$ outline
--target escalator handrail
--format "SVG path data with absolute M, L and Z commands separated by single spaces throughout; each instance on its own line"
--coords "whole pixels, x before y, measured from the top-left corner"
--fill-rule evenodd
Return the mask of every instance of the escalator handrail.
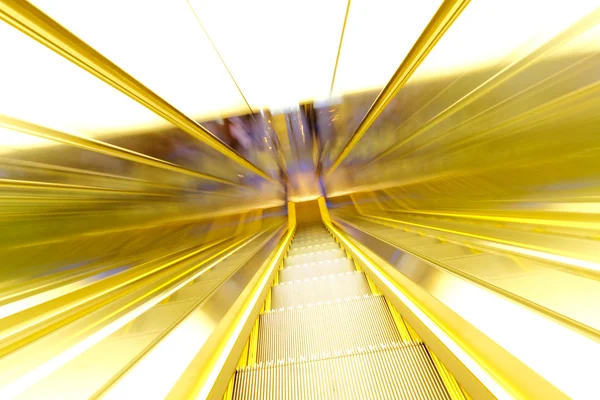
M 67 338 L 58 342 L 52 332 L 33 343 L 35 337 L 29 342 L 36 347 L 52 349 L 52 351 L 42 351 L 38 353 L 44 355 L 43 360 L 36 360 L 38 367 L 26 372 L 18 379 L 0 390 L 0 397 L 10 398 L 26 389 L 44 377 L 39 375 L 39 370 L 45 370 L 49 368 L 56 370 L 73 358 L 72 352 L 76 350 L 79 354 L 124 326 L 140 315 L 148 308 L 148 304 L 154 305 L 170 295 L 177 290 L 177 286 L 194 279 L 215 264 L 215 260 L 220 260 L 220 256 L 226 257 L 227 255 L 236 251 L 244 244 L 253 240 L 266 231 L 257 232 L 232 243 L 228 243 L 228 239 L 222 240 L 209 244 L 216 252 L 186 268 L 172 271 L 159 281 L 153 283 L 148 287 L 139 287 L 137 291 L 143 291 L 147 296 L 141 301 L 129 301 L 123 307 L 119 300 L 109 301 L 110 305 L 102 311 L 105 316 L 101 318 L 95 317 L 93 327 L 84 318 L 93 314 L 88 313 L 67 326 L 60 332 L 53 332 Z M 9 358 L 2 361 L 9 362 Z M 122 300 L 128 300 L 125 296 Z
M 381 91 L 365 115 L 348 142 L 325 174 L 327 178 L 342 162 L 354 148 L 370 127 L 412 75 L 468 4 L 470 0 L 444 0 L 428 24 L 402 62 L 390 80 Z
M 475 398 L 531 398 L 541 396 L 545 398 L 565 398 L 564 393 L 518 358 L 458 314 L 454 308 L 428 291 L 433 288 L 443 294 L 449 292 L 450 286 L 460 282 L 460 278 L 450 271 L 446 272 L 438 265 L 423 259 L 424 264 L 414 265 L 415 257 L 422 258 L 409 252 L 410 257 L 401 256 L 403 251 L 392 244 L 340 219 L 336 218 L 327 227 L 347 250 L 388 299 L 401 313 L 425 342 L 450 370 L 464 388 Z M 366 234 L 365 238 L 371 238 L 376 241 L 369 246 L 346 231 L 350 229 L 360 234 Z M 394 266 L 395 261 L 409 272 L 410 277 Z M 496 302 L 510 306 L 510 300 L 497 302 L 499 298 L 490 293 Z M 524 330 L 523 326 L 515 326 L 510 329 Z M 460 290 L 463 286 L 458 286 L 451 289 Z M 381 246 L 387 247 L 382 255 Z
M 41 126 L 25 121 L 20 120 L 12 117 L 0 114 L 0 126 L 12 130 L 39 137 L 93 152 L 106 155 L 125 160 L 173 172 L 230 185 L 241 186 L 240 184 L 221 178 L 206 174 L 193 170 L 156 158 L 124 148 L 94 139 L 75 135 Z M 0 8 L 0 18 L 2 17 Z
M 600 331 L 590 326 L 573 319 L 509 291 L 476 276 L 465 272 L 444 262 L 420 253 L 414 250 L 396 243 L 392 243 L 376 234 L 367 231 L 348 221 L 340 218 L 337 223 L 342 223 L 375 238 L 380 241 L 401 251 L 410 254 L 436 266 L 437 268 L 448 271 L 465 279 L 483 287 L 501 296 L 506 297 L 528 308 L 533 309 L 549 318 L 567 326 L 571 329 L 581 334 L 600 342 Z
M 3 0 L 0 4 L 0 19 L 6 22 L 108 84 L 176 126 L 188 134 L 204 143 L 246 169 L 262 177 L 268 181 L 275 181 L 269 175 L 242 156 L 209 131 L 169 103 L 65 28 L 40 10 L 30 3 L 17 0 Z

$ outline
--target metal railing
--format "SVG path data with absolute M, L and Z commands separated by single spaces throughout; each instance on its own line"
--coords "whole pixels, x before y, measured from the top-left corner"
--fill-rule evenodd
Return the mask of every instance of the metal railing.
M 388 83 L 382 90 L 361 121 L 349 141 L 330 167 L 325 173 L 327 177 L 337 168 L 354 148 L 370 127 L 394 97 L 405 84 L 448 29 L 458 17 L 468 4 L 470 0 L 446 0 L 441 5 Z
M 182 130 L 243 167 L 269 181 L 275 181 L 268 174 L 246 159 L 206 129 L 162 98 L 140 82 L 44 13 L 28 2 L 16 0 L 1 0 L 0 5 L 0 19 L 6 22 L 80 67 L 144 106 Z

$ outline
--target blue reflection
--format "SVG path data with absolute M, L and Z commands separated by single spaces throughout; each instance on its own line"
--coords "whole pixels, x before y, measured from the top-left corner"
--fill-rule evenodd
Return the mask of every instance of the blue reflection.
M 399 261 L 401 257 L 404 253 L 400 250 L 396 250 L 392 256 L 391 259 L 391 263 L 394 264 L 398 261 Z
M 71 264 L 70 264 L 47 271 L 42 273 L 42 274 L 35 276 L 37 278 L 46 276 L 61 272 L 62 272 L 70 270 L 84 266 L 90 264 L 96 260 L 89 260 L 87 261 Z
M 126 270 L 131 267 L 132 267 L 133 264 L 128 264 L 122 266 L 105 271 L 100 273 L 96 275 L 97 280 L 102 279 L 111 276 L 115 275 Z

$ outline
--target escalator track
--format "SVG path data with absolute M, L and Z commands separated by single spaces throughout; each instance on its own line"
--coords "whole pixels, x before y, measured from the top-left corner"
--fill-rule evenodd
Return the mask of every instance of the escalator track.
M 298 227 L 288 253 L 277 276 L 249 339 L 247 352 L 243 355 L 225 399 L 357 399 L 465 399 L 464 394 L 453 378 L 363 272 L 354 263 L 322 224 Z

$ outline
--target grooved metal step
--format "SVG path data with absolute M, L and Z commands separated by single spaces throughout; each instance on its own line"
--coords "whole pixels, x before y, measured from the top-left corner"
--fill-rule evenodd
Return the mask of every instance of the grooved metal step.
M 340 247 L 333 239 L 324 243 L 314 244 L 309 245 L 301 247 L 294 247 L 290 249 L 288 253 L 288 257 L 315 252 L 317 252 L 340 249 Z
M 337 258 L 341 258 L 346 256 L 345 252 L 340 247 L 339 249 L 320 251 L 304 254 L 297 255 L 288 257 L 284 260 L 284 266 L 288 267 L 294 265 L 304 264 L 314 262 L 329 260 Z
M 300 238 L 294 238 L 292 245 L 305 245 L 308 243 L 319 243 L 325 241 L 333 240 L 333 237 L 328 233 L 323 233 L 325 234 L 321 234 L 312 236 L 308 236 Z
M 321 227 L 317 229 L 311 229 L 307 230 L 301 229 L 297 230 L 296 235 L 297 236 L 308 236 L 318 234 L 327 233 L 328 231 L 325 227 Z
M 333 236 L 328 232 L 325 232 L 313 235 L 308 235 L 300 236 L 296 235 L 293 240 L 293 244 L 296 243 L 294 244 L 310 241 L 328 239 L 333 239 Z
M 357 351 L 353 354 L 308 361 L 298 361 L 294 363 L 262 365 L 237 370 L 233 395 L 233 399 L 356 399 L 449 400 L 450 398 L 423 344 L 405 343 L 403 344 L 391 344 L 382 348 Z
M 370 295 L 362 297 L 292 309 L 281 310 L 264 313 L 259 318 L 259 328 L 257 361 L 286 360 L 303 356 L 308 358 L 346 349 L 373 346 L 385 343 L 398 342 L 402 340 L 395 325 L 390 311 L 383 297 Z
M 303 237 L 328 233 L 330 232 L 324 227 L 318 228 L 320 229 L 306 230 L 300 229 L 296 231 L 295 236 L 296 237 Z
M 290 247 L 290 252 L 303 249 L 316 247 L 317 246 L 322 246 L 331 245 L 335 244 L 339 249 L 339 244 L 332 238 L 328 238 L 330 239 L 323 240 L 316 242 L 310 242 L 303 244 L 299 244 L 297 245 L 293 243 Z
M 308 279 L 288 282 L 273 286 L 272 291 L 272 309 L 292 307 L 331 300 L 342 299 L 350 297 L 368 295 L 371 293 L 367 280 L 363 272 L 354 271 L 341 274 L 330 275 Z
M 325 244 L 338 243 L 331 237 L 327 238 L 313 241 L 308 241 L 301 243 L 300 242 L 296 243 L 293 242 L 291 246 L 290 245 L 290 250 L 306 247 L 310 246 L 321 245 Z
M 302 280 L 310 278 L 354 271 L 356 270 L 351 260 L 345 257 L 331 260 L 295 265 L 279 270 L 279 281 L 284 282 L 298 280 Z
M 326 229 L 324 225 L 320 224 L 319 225 L 309 226 L 299 226 L 297 232 L 303 234 L 309 234 L 307 233 L 326 231 Z

